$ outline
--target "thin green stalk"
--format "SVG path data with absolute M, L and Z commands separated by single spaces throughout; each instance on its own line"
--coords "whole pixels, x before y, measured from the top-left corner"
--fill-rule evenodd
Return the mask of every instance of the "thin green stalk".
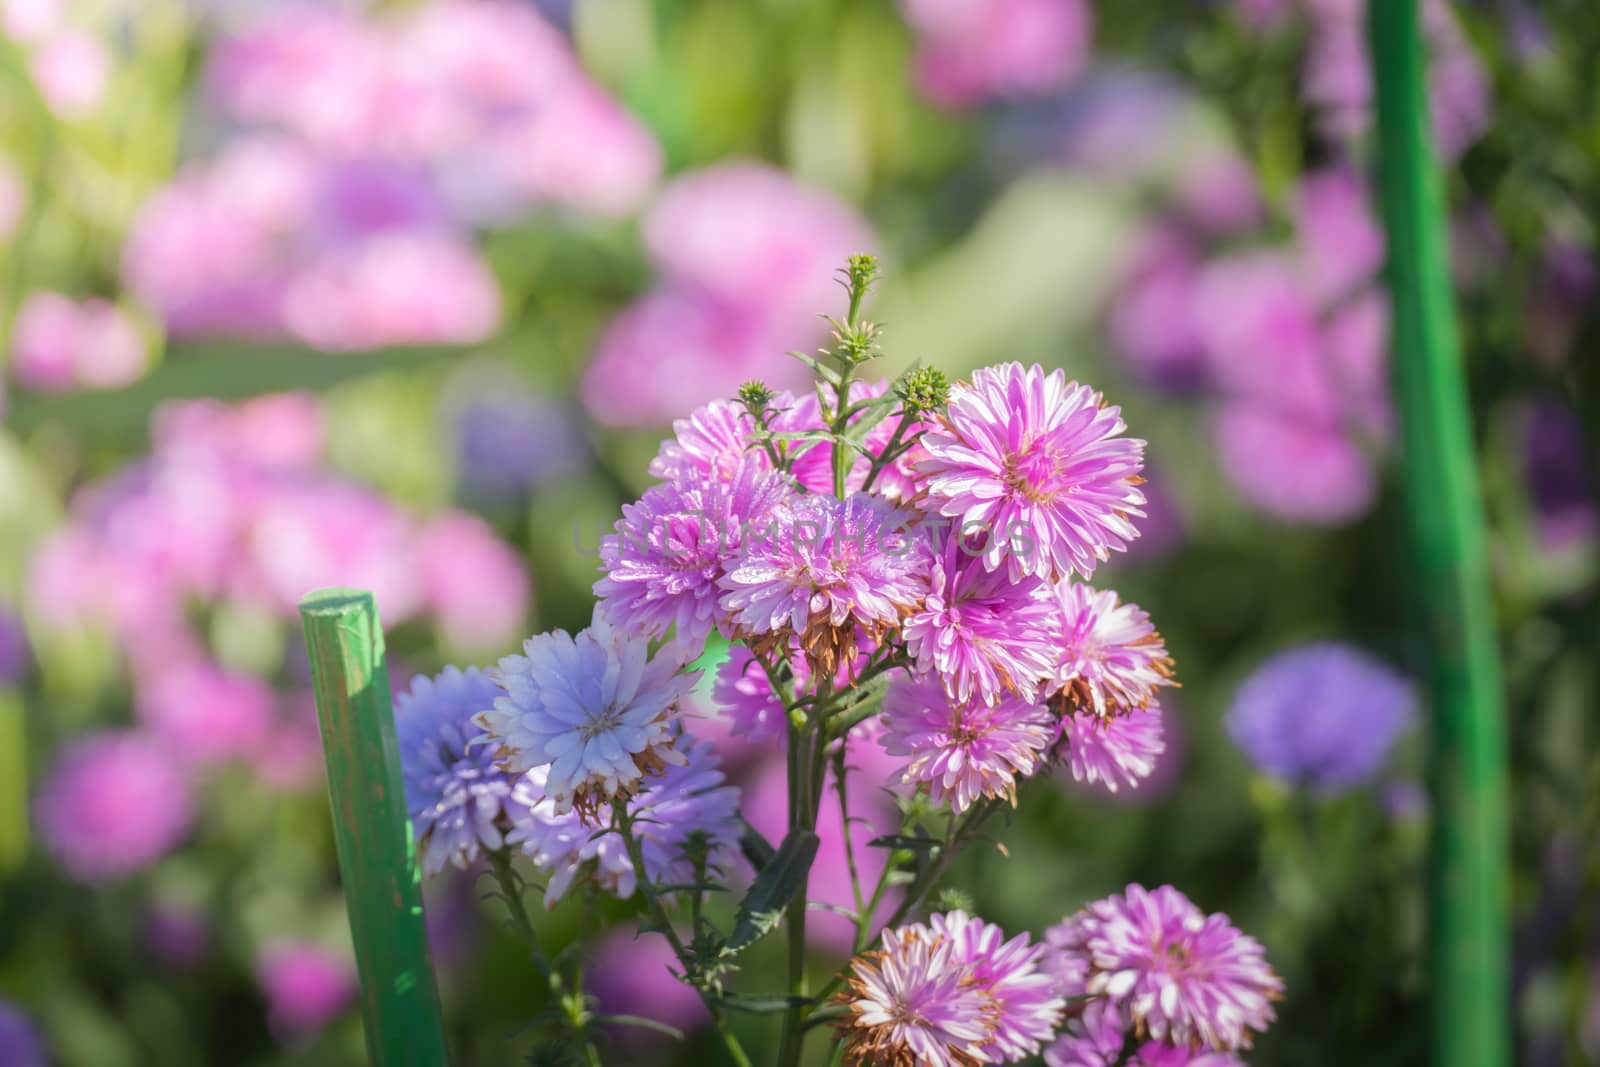
M 1388 240 L 1388 276 L 1394 308 L 1393 382 L 1401 421 L 1401 460 L 1412 544 L 1412 558 L 1428 655 L 1432 729 L 1430 754 L 1434 823 L 1430 870 L 1430 1018 L 1433 1062 L 1448 1067 L 1498 1067 L 1510 1061 L 1508 958 L 1508 845 L 1503 692 L 1481 504 L 1445 243 L 1445 207 L 1440 178 L 1431 153 L 1422 43 L 1416 0 L 1372 0 L 1369 23 L 1376 76 L 1381 199 Z
M 627 800 L 618 797 L 613 803 L 615 831 L 621 835 L 636 876 L 636 882 L 646 902 L 652 920 L 667 939 L 687 977 L 691 976 L 692 957 L 673 926 L 658 892 L 648 877 L 641 844 L 633 831 L 632 818 L 627 809 Z M 703 987 L 696 985 L 697 990 L 731 1059 L 737 1067 L 751 1067 L 751 1062 L 714 1000 Z

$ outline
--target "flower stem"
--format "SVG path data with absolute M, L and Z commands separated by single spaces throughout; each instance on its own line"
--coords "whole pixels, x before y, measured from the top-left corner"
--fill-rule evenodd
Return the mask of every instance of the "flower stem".
M 685 980 L 694 978 L 696 969 L 693 958 L 674 928 L 656 887 L 648 878 L 641 845 L 633 830 L 633 820 L 627 809 L 627 799 L 619 797 L 613 801 L 615 831 L 621 835 L 635 873 L 636 883 L 646 902 L 652 920 L 667 939 L 684 971 Z M 691 981 L 705 1006 L 725 1047 L 736 1067 L 751 1067 L 751 1062 L 711 996 L 700 984 Z

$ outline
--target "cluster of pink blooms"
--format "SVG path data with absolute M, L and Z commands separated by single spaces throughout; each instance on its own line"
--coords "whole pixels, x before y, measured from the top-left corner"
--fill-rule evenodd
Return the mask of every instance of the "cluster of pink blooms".
M 854 250 L 874 244 L 866 223 L 846 203 L 767 164 L 740 160 L 686 173 L 667 186 L 641 219 L 644 246 L 658 273 L 657 284 L 611 323 L 598 342 L 581 387 L 585 406 L 595 418 L 609 425 L 661 425 L 714 397 L 731 395 L 742 381 L 772 371 L 771 353 L 813 347 L 825 332 L 815 312 L 831 298 L 829 271 Z M 805 372 L 797 365 L 773 379 L 775 385 L 803 385 Z
M 211 103 L 231 124 L 231 134 L 213 158 L 191 164 L 145 205 L 125 247 L 123 274 L 133 291 L 159 311 L 173 333 L 290 337 L 324 350 L 362 350 L 401 344 L 480 342 L 494 331 L 500 319 L 499 287 L 473 241 L 473 230 L 549 208 L 608 218 L 633 212 L 656 185 L 661 165 L 659 148 L 648 131 L 585 75 L 565 38 L 530 6 L 505 0 L 437 0 L 401 15 L 366 14 L 342 5 L 306 3 L 267 7 L 213 48 L 205 78 Z
M 24 388 L 45 392 L 120 388 L 142 377 L 151 361 L 147 339 L 128 311 L 106 300 L 94 298 L 79 302 L 55 291 L 37 290 L 28 294 L 18 309 L 12 333 L 10 372 Z
M 1076 74 L 1090 55 L 1094 10 L 1085 0 L 901 0 L 902 12 L 917 37 L 913 64 L 919 89 L 933 102 L 947 108 L 967 108 L 995 99 L 1039 95 L 1059 88 Z
M 1112 791 L 1150 777 L 1163 745 L 1158 693 L 1173 682 L 1166 646 L 1143 610 L 1087 583 L 1099 565 L 1138 537 L 1144 442 L 1126 437 L 1119 409 L 1058 371 L 1008 362 L 951 385 L 935 371 L 913 370 L 894 383 L 852 381 L 855 367 L 872 356 L 876 329 L 854 318 L 876 265 L 854 256 L 847 271 L 852 312 L 814 369 L 819 388 L 799 396 L 752 381 L 678 422 L 649 469 L 658 480 L 601 541 L 596 614 L 584 631 L 538 633 L 493 669 L 420 678 L 398 709 L 409 804 L 427 868 L 472 865 L 484 852 L 521 851 L 544 879 L 549 904 L 581 880 L 625 898 L 644 884 L 656 927 L 670 922 L 659 902 L 737 874 L 741 809 L 753 831 L 795 834 L 820 838 L 804 895 L 853 919 L 854 931 L 821 942 L 853 955 L 834 1000 L 846 1063 L 962 1067 L 1050 1054 L 1069 1064 L 1084 1019 L 1168 1049 L 1232 1052 L 1268 1023 L 1279 986 L 1254 942 L 1164 888 L 1147 900 L 1136 887 L 1068 922 L 1077 933 L 1036 944 L 958 910 L 883 930 L 858 881 L 864 869 L 903 918 L 888 859 L 850 831 L 907 834 L 933 807 L 948 810 L 951 836 L 1018 798 L 1020 784 L 1052 765 Z M 745 795 L 727 782 L 714 746 L 742 755 L 741 746 L 787 750 L 788 775 L 755 777 Z M 889 820 L 844 809 L 851 772 L 899 800 Z M 702 721 L 699 659 L 714 634 L 733 644 L 708 687 L 712 713 Z M 671 936 L 680 974 L 693 985 L 705 964 Z M 695 907 L 693 943 L 729 946 Z
M 1292 199 L 1295 240 L 1293 245 L 1211 252 L 1223 237 L 1181 212 L 1152 226 L 1136 251 L 1109 321 L 1116 347 L 1138 377 L 1165 394 L 1206 400 L 1220 466 L 1247 501 L 1265 513 L 1289 521 L 1338 524 L 1367 511 L 1376 493 L 1375 455 L 1391 439 L 1392 423 L 1387 386 L 1388 305 L 1377 276 L 1383 262 L 1383 239 L 1364 183 L 1350 168 L 1332 167 L 1304 176 Z
M 299 789 L 321 777 L 317 729 L 304 664 L 284 654 L 299 598 L 307 589 L 353 581 L 377 590 L 389 620 L 428 619 L 447 645 L 476 650 L 501 644 L 520 628 L 527 608 L 528 579 L 519 556 L 482 521 L 454 511 L 427 518 L 411 516 L 376 492 L 325 468 L 320 408 L 311 397 L 284 394 L 232 406 L 206 401 L 171 404 L 157 415 L 152 454 L 124 472 L 79 491 L 65 523 L 40 545 L 29 566 L 30 615 L 40 626 L 43 645 L 91 629 L 113 637 L 131 676 L 138 727 L 126 740 L 82 742 L 68 748 L 43 786 L 38 809 L 43 841 L 75 876 L 91 881 L 126 876 L 161 857 L 187 829 L 190 783 L 197 771 L 241 761 L 271 788 Z M 238 633 L 250 633 L 252 660 L 241 660 Z

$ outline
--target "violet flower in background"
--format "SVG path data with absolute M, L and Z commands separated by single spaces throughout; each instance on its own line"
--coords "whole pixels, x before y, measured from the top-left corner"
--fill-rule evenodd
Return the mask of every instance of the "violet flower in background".
M 173 969 L 187 970 L 198 966 L 213 949 L 214 933 L 211 920 L 205 911 L 198 907 L 174 903 L 157 903 L 150 908 L 145 917 L 143 936 L 144 943 L 151 955 Z
M 294 1043 L 307 1039 L 339 1017 L 355 1002 L 359 989 L 355 969 L 345 956 L 312 942 L 284 941 L 267 947 L 258 953 L 255 966 L 256 980 L 266 1004 L 269 1022 L 281 1040 Z
M 1367 654 L 1342 644 L 1323 642 L 1295 647 L 1270 657 L 1241 685 L 1224 720 L 1229 736 L 1260 772 L 1294 785 L 1305 786 L 1323 795 L 1336 795 L 1372 780 L 1382 769 L 1395 742 L 1414 725 L 1416 696 L 1409 680 Z
M 1537 535 L 1543 549 L 1557 550 L 1592 541 L 1600 530 L 1600 503 L 1596 499 L 1596 480 L 1583 423 L 1567 406 L 1550 399 L 1541 399 L 1525 406 L 1520 471 L 1531 496 Z
M 147 867 L 175 847 L 188 831 L 194 817 L 187 779 L 172 755 L 155 740 L 133 731 L 109 731 L 80 737 L 63 748 L 45 778 L 33 808 L 42 844 L 76 880 L 95 883 L 120 879 Z
M 32 661 L 25 630 L 21 619 L 12 608 L 0 602 L 0 687 L 16 684 L 24 678 Z
M 826 328 L 815 312 L 834 301 L 833 270 L 850 255 L 876 244 L 860 215 L 830 195 L 761 162 L 728 162 L 683 175 L 668 186 L 643 218 L 644 242 L 659 271 L 658 285 L 614 320 L 601 339 L 583 380 L 583 403 L 598 420 L 614 426 L 663 423 L 710 400 L 732 395 L 741 382 L 757 376 L 778 388 L 804 384 L 805 368 L 797 361 L 775 362 L 773 352 L 810 350 L 823 339 Z
M 689 1034 L 705 1025 L 711 1020 L 698 994 L 676 976 L 681 966 L 667 940 L 623 925 L 608 932 L 599 942 L 586 949 L 584 979 L 587 993 L 596 998 L 599 1012 L 646 1017 Z M 619 1027 L 613 1032 L 620 1042 L 635 1049 L 661 1042 L 665 1036 L 636 1027 Z
M 588 446 L 579 425 L 557 399 L 531 389 L 510 374 L 487 368 L 468 368 L 453 376 L 446 388 L 441 407 L 454 449 L 456 484 L 467 499 L 494 502 L 510 500 L 547 481 L 581 469 L 587 461 Z
M 47 1046 L 42 1036 L 28 1016 L 17 1005 L 0 997 L 0 1062 L 10 1067 L 48 1067 L 50 1060 Z

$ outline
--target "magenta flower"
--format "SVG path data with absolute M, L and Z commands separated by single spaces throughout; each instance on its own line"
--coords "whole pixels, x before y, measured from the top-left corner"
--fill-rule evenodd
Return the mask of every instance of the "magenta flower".
M 939 678 L 953 701 L 995 703 L 1011 694 L 1034 700 L 1041 680 L 1054 674 L 1056 653 L 1050 632 L 1053 610 L 1040 594 L 1044 584 L 1029 575 L 1014 583 L 1007 574 L 988 570 L 959 535 L 951 531 L 944 549 L 933 558 L 929 593 L 922 608 L 906 618 L 901 631 L 918 673 Z
M 27 295 L 17 313 L 12 350 L 12 372 L 22 385 L 38 391 L 68 391 L 85 388 L 102 389 L 121 388 L 140 378 L 149 367 L 149 351 L 146 342 L 131 317 L 115 304 L 99 299 L 75 302 L 55 292 L 37 291 Z
M 267 1003 L 269 1019 L 283 1038 L 292 1041 L 311 1036 L 334 1020 L 354 1002 L 359 991 L 355 969 L 346 958 L 311 942 L 284 942 L 266 948 L 258 955 L 255 968 L 257 982 Z
M 699 674 L 685 670 L 670 649 L 652 659 L 647 639 L 627 637 L 597 613 L 592 625 L 574 637 L 561 630 L 533 636 L 524 643 L 524 655 L 505 656 L 491 675 L 505 692 L 477 717 L 503 767 L 514 774 L 549 765 L 545 788 L 559 814 L 577 807 L 589 822 L 603 803 L 638 790 L 645 775 L 659 774 L 667 764 L 684 760 L 672 743 L 679 702 L 692 690 Z
M 674 626 L 677 638 L 699 648 L 713 628 L 721 629 L 719 582 L 729 561 L 736 558 L 747 534 L 764 529 L 775 510 L 795 491 L 789 478 L 755 462 L 744 462 L 730 479 L 672 481 L 650 488 L 639 502 L 624 506 L 614 532 L 601 540 L 599 554 L 605 575 L 593 585 L 602 612 L 621 630 L 659 638 Z
M 1086 577 L 1114 550 L 1122 550 L 1138 534 L 1129 516 L 1141 516 L 1144 497 L 1137 487 L 1145 442 L 1119 436 L 1125 428 L 1118 408 L 1103 406 L 1103 398 L 1088 387 L 1066 381 L 1064 373 L 1012 363 L 976 370 L 970 384 L 956 384 L 940 426 L 921 438 L 930 458 L 922 469 L 928 477 L 927 507 L 955 520 L 962 531 L 980 531 L 988 537 L 982 560 L 991 571 L 1006 563 L 1014 581 L 1027 574 L 1048 578 L 1076 572 Z
M 450 512 L 430 520 L 418 533 L 414 551 L 424 599 L 448 648 L 471 652 L 505 648 L 522 629 L 530 601 L 529 576 L 519 553 L 504 542 L 487 522 L 464 512 Z
M 918 83 L 923 93 L 938 105 L 951 108 L 969 108 L 989 99 L 1045 94 L 1061 86 L 1077 74 L 1089 56 L 1092 39 L 1092 7 L 1081 0 L 987 0 L 982 4 L 965 0 L 901 0 L 907 21 L 919 32 L 915 64 Z
M 155 862 L 180 842 L 192 823 L 193 811 L 187 782 L 179 766 L 166 749 L 138 732 L 112 731 L 80 738 L 67 747 L 47 776 L 34 808 L 42 842 L 74 878 L 87 882 L 102 882 L 125 877 Z
M 1120 603 L 1116 592 L 1096 590 L 1081 582 L 1060 582 L 1052 595 L 1057 637 L 1054 685 L 1061 688 L 1068 707 L 1091 710 L 1101 718 L 1148 706 L 1155 699 L 1157 688 L 1176 684 L 1171 680 L 1173 665 L 1163 640 L 1146 615 L 1137 605 Z
M 608 1014 L 622 1014 L 646 1017 L 687 1032 L 698 1029 L 711 1020 L 697 992 L 677 976 L 681 966 L 666 938 L 647 935 L 636 927 L 623 926 L 608 932 L 599 942 L 586 948 L 584 975 L 585 990 L 596 999 L 599 1011 Z M 614 1032 L 618 1041 L 635 1053 L 642 1046 L 660 1044 L 664 1036 L 637 1028 L 618 1026 Z
M 838 998 L 849 1013 L 839 1026 L 845 1046 L 845 1062 L 853 1067 L 965 1067 L 988 1060 L 983 1048 L 994 1036 L 992 999 L 972 980 L 969 969 L 959 964 L 959 944 L 917 923 L 883 933 L 883 949 L 856 956 L 847 985 Z
M 782 705 L 763 666 L 745 646 L 734 646 L 718 670 L 713 683 L 712 698 L 717 707 L 731 722 L 731 733 L 754 745 L 785 738 L 787 726 Z M 789 661 L 796 672 L 796 689 L 804 692 L 804 685 L 799 676 L 805 670 L 803 657 L 797 656 Z
M 842 500 L 814 495 L 797 496 L 774 511 L 772 522 L 764 535 L 746 537 L 741 556 L 718 582 L 725 591 L 720 606 L 732 615 L 733 629 L 759 652 L 797 637 L 814 670 L 831 674 L 841 662 L 852 662 L 860 649 L 877 642 L 919 606 L 927 595 L 926 545 L 913 525 L 916 516 L 873 496 L 857 494 Z
M 829 443 L 795 441 L 787 445 L 792 462 L 791 471 L 797 481 L 811 492 L 826 495 L 833 494 L 833 446 Z M 774 399 L 772 406 L 779 413 L 771 425 L 775 431 L 793 433 L 828 429 L 823 417 L 822 406 L 814 390 L 791 397 L 785 392 Z M 895 500 L 908 500 L 915 495 L 918 474 L 906 461 L 912 458 L 909 452 L 880 473 L 873 486 L 874 493 Z M 877 454 L 888 445 L 901 418 L 891 414 L 880 421 L 868 431 L 863 441 L 865 447 Z M 872 382 L 858 380 L 851 383 L 849 398 L 852 404 L 882 397 L 891 385 L 886 379 Z M 864 485 L 871 466 L 870 459 L 853 452 L 845 484 L 847 493 L 859 492 Z M 902 432 L 902 440 L 912 439 L 921 427 L 913 423 Z M 853 425 L 863 416 L 859 414 L 850 420 Z
M 228 671 L 206 662 L 172 665 L 139 685 L 136 709 L 142 721 L 188 763 L 212 763 L 251 756 L 265 741 L 274 721 L 276 697 L 271 685 L 258 678 Z
M 902 679 L 893 682 L 884 698 L 882 747 L 891 755 L 911 758 L 900 774 L 901 781 L 926 786 L 935 803 L 948 803 L 960 813 L 981 797 L 1004 798 L 1015 804 L 1016 779 L 1033 774 L 1044 762 L 1054 734 L 1052 716 L 1045 708 L 1015 697 L 1005 697 L 994 705 L 954 702 L 936 678 Z
M 1042 1044 L 1049 1041 L 1059 1027 L 1066 999 L 1057 991 L 1057 980 L 1041 966 L 1050 948 L 1046 943 L 1032 945 L 1026 932 L 1007 941 L 1001 928 L 958 910 L 929 918 L 934 935 L 949 938 L 956 946 L 951 965 L 969 969 L 970 980 L 985 992 L 992 1002 L 991 1035 L 982 1052 L 994 1062 L 1012 1062 L 1037 1054 Z
M 672 424 L 674 436 L 663 442 L 656 457 L 649 466 L 649 474 L 660 479 L 688 484 L 710 478 L 731 479 L 745 464 L 768 464 L 765 451 L 753 447 L 750 436 L 756 428 L 754 419 L 741 404 L 728 400 L 715 400 L 696 409 L 688 418 L 675 420 Z M 785 407 L 791 402 L 785 393 L 773 401 L 775 407 Z
M 1158 707 L 1154 704 L 1109 718 L 1103 718 L 1088 711 L 1078 711 L 1066 716 L 1061 723 L 1066 762 L 1075 780 L 1087 784 L 1097 784 L 1115 794 L 1122 784 L 1135 789 L 1155 772 L 1158 759 L 1165 750 L 1164 727 Z
M 1231 925 L 1223 914 L 1206 915 L 1177 890 L 1167 885 L 1152 891 L 1130 884 L 1124 893 L 1095 902 L 1053 930 L 1050 939 L 1069 960 L 1055 966 L 1068 972 L 1081 967 L 1084 993 L 1106 999 L 1124 1025 L 1157 1042 L 1227 1051 L 1251 1047 L 1251 1031 L 1263 1031 L 1276 1017 L 1271 1003 L 1282 996 L 1283 982 L 1269 967 L 1260 944 Z

